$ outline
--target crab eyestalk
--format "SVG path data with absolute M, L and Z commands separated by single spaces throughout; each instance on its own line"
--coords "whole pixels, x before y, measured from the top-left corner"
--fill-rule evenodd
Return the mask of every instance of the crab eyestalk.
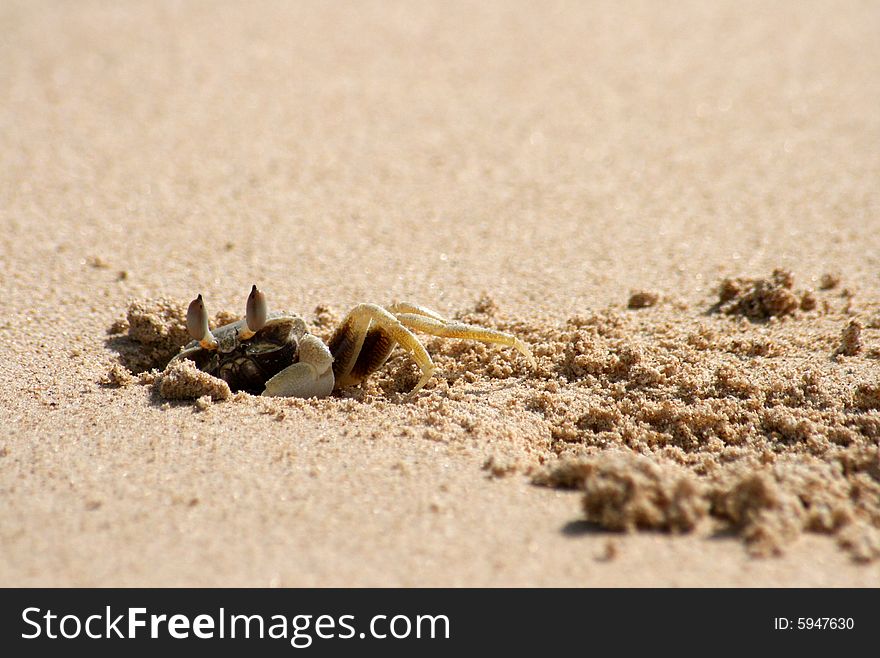
M 187 328 L 188 332 L 193 339 L 198 341 L 203 348 L 208 349 L 216 349 L 218 344 L 215 338 L 211 332 L 208 325 L 208 315 L 201 294 L 190 303 L 187 312 Z
M 245 327 L 242 328 L 239 334 L 240 339 L 248 339 L 265 326 L 268 314 L 268 309 L 264 293 L 258 290 L 256 285 L 254 284 L 247 300 L 246 310 Z

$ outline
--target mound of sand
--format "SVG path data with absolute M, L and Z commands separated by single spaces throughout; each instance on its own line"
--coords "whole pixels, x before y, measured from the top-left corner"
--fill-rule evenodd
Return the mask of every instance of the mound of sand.
M 840 356 L 854 357 L 861 352 L 862 323 L 848 318 L 841 335 L 819 327 L 835 327 L 840 314 L 828 311 L 805 313 L 794 292 L 791 274 L 778 269 L 767 279 L 726 279 L 721 286 L 721 311 L 753 321 L 788 316 L 788 321 L 762 326 L 729 321 L 684 321 L 646 325 L 614 311 L 569 321 L 570 332 L 557 332 L 544 349 L 544 365 L 567 380 L 568 386 L 535 394 L 530 403 L 549 423 L 562 455 L 577 445 L 591 455 L 554 465 L 534 478 L 537 484 L 583 490 L 586 518 L 610 529 L 652 528 L 670 530 L 693 529 L 704 511 L 727 531 L 737 531 L 756 554 L 778 553 L 804 530 L 838 535 L 860 561 L 877 557 L 872 536 L 880 524 L 880 422 L 876 365 L 871 359 L 849 359 L 844 369 L 835 364 Z M 603 453 L 600 448 L 628 446 L 635 454 Z M 827 355 L 808 361 L 804 351 Z
M 768 279 L 728 278 L 720 285 L 720 314 L 694 314 L 676 307 L 664 309 L 629 299 L 628 308 L 647 309 L 639 313 L 612 310 L 572 317 L 558 327 L 504 321 L 491 298 L 484 296 L 460 320 L 513 332 L 528 339 L 540 364 L 535 374 L 518 358 L 485 344 L 429 338 L 426 342 L 440 368 L 417 402 L 417 408 L 434 410 L 413 420 L 429 427 L 426 437 L 477 427 L 492 440 L 509 433 L 503 421 L 475 422 L 473 407 L 456 408 L 448 402 L 466 402 L 459 387 L 485 378 L 520 382 L 510 405 L 535 417 L 544 432 L 526 456 L 491 457 L 484 467 L 497 477 L 561 458 L 533 477 L 539 485 L 582 489 L 585 518 L 611 530 L 655 529 L 676 532 L 692 531 L 708 518 L 722 531 L 738 533 L 755 555 L 778 554 L 803 531 L 836 534 L 858 560 L 875 558 L 873 532 L 880 527 L 880 393 L 873 356 L 861 357 L 862 323 L 846 316 L 852 304 L 836 311 L 828 298 L 808 312 L 793 291 L 792 274 L 778 269 Z M 158 364 L 185 341 L 184 304 L 162 299 L 132 304 L 128 311 L 129 337 L 143 347 L 136 363 Z M 195 400 L 199 408 L 232 397 L 227 385 L 185 361 L 142 383 L 152 384 L 164 399 Z M 409 356 L 397 349 L 386 366 L 360 388 L 340 394 L 372 405 L 388 399 L 404 404 L 419 375 Z M 316 312 L 317 325 L 326 331 L 338 315 L 322 305 Z M 113 369 L 108 380 L 126 382 L 125 374 Z
M 679 461 L 614 451 L 587 458 L 566 460 L 535 476 L 533 481 L 540 485 L 584 490 L 583 505 L 586 519 L 610 530 L 652 529 L 677 532 L 694 530 L 703 519 L 711 519 L 717 532 L 733 532 L 741 536 L 753 554 L 763 556 L 779 553 L 803 531 L 838 535 L 840 546 L 850 550 L 856 560 L 867 561 L 880 557 L 875 547 L 880 518 L 879 449 L 859 447 L 841 451 L 831 462 L 814 458 L 786 456 L 765 464 L 771 457 L 745 459 L 731 464 L 715 463 L 705 472 L 705 462 L 698 468 L 683 468 Z
M 660 463 L 647 457 L 627 452 L 614 450 L 595 458 L 567 461 L 534 478 L 536 484 L 584 489 L 583 507 L 587 520 L 612 530 L 656 529 L 677 532 L 693 530 L 706 515 L 709 509 L 709 503 L 701 484 L 684 469 L 672 463 Z

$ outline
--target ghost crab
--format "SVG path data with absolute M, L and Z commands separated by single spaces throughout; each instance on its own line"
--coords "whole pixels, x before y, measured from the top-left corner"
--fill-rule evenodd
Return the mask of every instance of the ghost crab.
M 430 356 L 413 331 L 441 337 L 467 339 L 513 347 L 525 357 L 533 369 L 536 365 L 534 358 L 526 345 L 512 334 L 447 320 L 432 310 L 409 303 L 396 303 L 386 307 L 366 303 L 355 306 L 346 316 L 327 343 L 308 332 L 304 320 L 297 315 L 283 312 L 269 313 L 265 296 L 254 284 L 247 301 L 245 318 L 210 331 L 208 324 L 208 316 L 201 294 L 190 303 L 187 313 L 187 329 L 193 339 L 171 361 L 192 360 L 199 369 L 226 381 L 233 391 L 241 390 L 269 396 L 304 397 L 324 397 L 339 389 L 359 384 L 384 364 L 396 344 L 402 346 L 412 357 L 421 370 L 421 378 L 409 395 L 414 395 L 430 380 L 435 368 Z

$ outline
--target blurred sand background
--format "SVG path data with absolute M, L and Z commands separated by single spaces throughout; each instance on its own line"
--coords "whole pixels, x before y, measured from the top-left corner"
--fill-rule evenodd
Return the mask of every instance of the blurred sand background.
M 0 420 L 0 583 L 6 585 L 693 585 L 880 585 L 878 564 L 858 565 L 828 537 L 806 533 L 777 558 L 754 559 L 735 538 L 702 533 L 618 535 L 583 526 L 579 494 L 532 486 L 529 471 L 559 451 L 546 423 L 518 398 L 531 374 L 504 349 L 487 352 L 514 369 L 499 376 L 484 368 L 468 380 L 440 382 L 419 403 L 378 391 L 273 410 L 254 400 L 220 403 L 201 413 L 188 404 L 161 405 L 146 386 L 107 387 L 98 384 L 118 358 L 106 333 L 132 300 L 166 296 L 185 303 L 201 291 L 211 311 L 241 311 L 252 282 L 261 285 L 273 307 L 294 310 L 314 322 L 319 304 L 338 317 L 358 301 L 413 300 L 453 316 L 474 312 L 488 293 L 502 322 L 552 326 L 608 308 L 672 326 L 696 322 L 715 300 L 722 277 L 767 275 L 777 266 L 791 270 L 799 287 L 816 287 L 823 273 L 835 272 L 866 313 L 880 300 L 880 9 L 877 2 L 249 2 L 1 2 L 0 10 Z M 803 348 L 823 372 L 876 376 L 878 360 L 862 356 L 841 364 Z M 450 404 L 475 422 L 450 429 L 431 420 L 455 382 L 461 388 Z M 836 305 L 829 317 L 793 321 L 832 340 L 846 320 Z M 639 311 L 626 311 L 630 291 L 647 289 L 672 302 Z M 482 467 L 488 461 L 514 464 L 504 478 Z M 450 355 L 440 357 L 441 369 L 461 375 Z M 880 347 L 880 330 L 868 328 L 864 342 Z

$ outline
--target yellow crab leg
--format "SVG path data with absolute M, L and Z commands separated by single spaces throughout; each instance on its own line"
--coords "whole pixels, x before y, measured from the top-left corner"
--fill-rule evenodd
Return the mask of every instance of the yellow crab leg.
M 396 343 L 409 352 L 423 373 L 411 394 L 415 394 L 432 377 L 435 367 L 428 353 L 415 335 L 410 331 L 388 310 L 375 304 L 359 304 L 349 312 L 328 343 L 334 358 L 334 371 L 336 378 L 336 389 L 359 383 L 384 363 Z M 368 349 L 364 349 L 365 341 L 369 342 Z
M 514 348 L 520 352 L 527 360 L 533 369 L 537 367 L 534 357 L 524 342 L 510 334 L 473 325 L 455 322 L 442 321 L 426 315 L 411 313 L 399 313 L 395 316 L 403 325 L 411 329 L 440 337 L 476 340 L 481 342 L 498 344 Z

